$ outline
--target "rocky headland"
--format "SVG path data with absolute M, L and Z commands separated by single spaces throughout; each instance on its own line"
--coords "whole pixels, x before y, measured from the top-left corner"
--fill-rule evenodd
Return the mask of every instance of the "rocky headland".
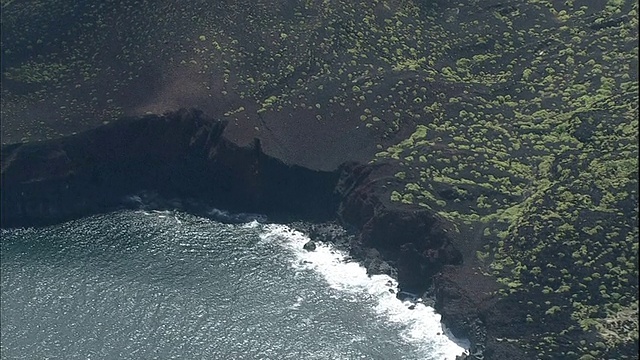
M 195 110 L 183 110 L 161 116 L 151 115 L 138 118 L 128 118 L 77 135 L 41 142 L 2 146 L 2 227 L 39 226 L 130 206 L 130 195 L 145 191 L 152 191 L 165 198 L 197 199 L 201 202 L 236 212 L 263 213 L 270 217 L 303 220 L 319 223 L 337 221 L 334 235 L 324 227 L 311 233 L 312 238 L 324 241 L 336 241 L 345 235 L 341 226 L 357 229 L 347 245 L 353 257 L 363 262 L 371 273 L 386 273 L 398 278 L 401 290 L 421 293 L 433 285 L 432 279 L 437 273 L 440 277 L 446 265 L 456 268 L 463 264 L 462 254 L 453 244 L 447 221 L 422 208 L 390 202 L 388 182 L 394 181 L 392 164 L 366 165 L 348 162 L 331 171 L 321 171 L 288 164 L 263 152 L 258 138 L 249 146 L 239 146 L 224 136 L 226 122 L 207 118 Z M 465 302 L 459 307 L 449 297 L 471 296 L 460 286 L 452 290 L 450 278 L 442 288 L 435 283 L 436 300 L 445 313 L 446 323 L 456 335 L 471 338 L 482 350 L 485 340 L 485 330 L 482 326 L 470 327 L 478 321 L 477 307 Z M 458 318 L 462 307 L 470 316 Z
M 471 239 L 462 239 L 449 221 L 425 208 L 389 201 L 397 168 L 391 163 L 365 164 L 346 162 L 332 171 L 320 171 L 286 163 L 263 152 L 258 138 L 249 146 L 239 146 L 225 137 L 226 122 L 207 118 L 195 110 L 183 110 L 161 116 L 152 115 L 126 119 L 76 135 L 43 142 L 10 145 L 2 147 L 2 227 L 43 225 L 130 206 L 129 195 L 151 190 L 165 198 L 196 199 L 200 202 L 237 212 L 262 213 L 276 219 L 300 219 L 317 223 L 334 222 L 332 226 L 320 225 L 309 230 L 312 239 L 324 241 L 344 241 L 352 256 L 366 266 L 370 274 L 385 273 L 398 278 L 400 290 L 432 297 L 445 323 L 455 335 L 472 340 L 471 358 L 511 359 L 531 357 L 509 341 L 509 334 L 515 332 L 526 333 L 525 322 L 518 322 L 527 309 L 497 297 L 497 279 L 482 273 L 473 257 L 467 259 L 462 255 L 478 245 Z M 349 236 L 343 228 L 354 229 Z
M 472 357 L 490 359 L 635 359 L 638 355 L 638 1 L 462 0 L 457 2 L 370 0 L 307 2 L 280 0 L 192 1 L 178 5 L 174 0 L 54 1 L 2 1 L 2 80 L 2 223 L 5 227 L 44 224 L 135 204 L 123 198 L 144 189 L 168 198 L 202 200 L 233 212 L 265 213 L 275 220 L 305 219 L 329 225 L 308 229 L 312 237 L 341 243 L 373 273 L 386 273 L 398 278 L 406 293 L 426 292 L 452 333 L 472 340 Z M 215 217 L 237 222 L 222 210 Z M 203 114 L 179 108 L 198 108 Z

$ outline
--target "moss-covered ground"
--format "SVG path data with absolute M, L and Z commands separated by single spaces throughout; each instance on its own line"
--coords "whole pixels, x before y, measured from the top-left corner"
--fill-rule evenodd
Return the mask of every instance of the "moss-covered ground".
M 463 227 L 483 227 L 483 248 L 475 253 L 479 262 L 504 285 L 498 295 L 515 300 L 529 309 L 523 320 L 533 329 L 528 336 L 511 336 L 539 358 L 626 358 L 619 346 L 635 347 L 638 337 L 638 82 L 637 3 L 608 1 L 596 6 L 590 3 L 529 1 L 495 9 L 496 22 L 480 23 L 469 20 L 439 30 L 454 33 L 447 36 L 453 58 L 435 70 L 439 79 L 469 89 L 481 85 L 487 90 L 456 97 L 445 96 L 439 101 L 428 101 L 423 113 L 430 114 L 407 139 L 376 154 L 378 159 L 394 159 L 404 168 L 395 175 L 405 181 L 405 188 L 391 192 L 392 200 L 420 205 L 435 211 Z M 567 343 L 565 334 L 582 339 L 579 343 Z M 459 11 L 473 13 L 473 6 L 458 7 Z M 473 30 L 462 36 L 466 27 Z
M 475 261 L 504 286 L 497 295 L 520 303 L 529 311 L 519 320 L 530 329 L 509 339 L 537 357 L 570 359 L 633 358 L 638 334 L 638 2 L 629 0 L 411 1 L 403 0 L 323 1 L 190 1 L 188 5 L 173 1 L 115 0 L 73 2 L 61 0 L 2 1 L 2 143 L 51 138 L 82 130 L 136 111 L 156 111 L 158 101 L 172 107 L 200 104 L 213 116 L 237 122 L 277 122 L 279 117 L 294 115 L 303 125 L 319 121 L 340 130 L 343 123 L 358 123 L 378 141 L 378 152 L 371 162 L 395 161 L 401 186 L 389 190 L 391 199 L 433 210 L 456 225 L 462 235 L 468 228 L 483 229 Z M 164 81 L 173 76 L 188 77 L 187 92 L 161 96 Z M 582 342 L 566 343 L 567 335 Z

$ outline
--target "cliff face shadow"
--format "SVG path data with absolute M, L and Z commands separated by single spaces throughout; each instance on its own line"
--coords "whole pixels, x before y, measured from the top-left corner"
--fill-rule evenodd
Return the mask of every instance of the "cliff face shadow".
M 258 140 L 250 147 L 241 148 L 221 136 L 227 123 L 202 118 L 199 112 L 186 110 L 164 116 L 148 116 L 137 119 L 131 118 L 71 137 L 39 143 L 3 147 L 3 163 L 2 182 L 3 226 L 14 226 L 18 224 L 45 221 L 58 221 L 117 206 L 125 196 L 144 190 L 156 191 L 168 197 L 175 196 L 182 198 L 194 197 L 233 211 L 260 213 L 289 213 L 304 216 L 325 218 L 334 215 L 338 200 L 333 194 L 337 173 L 315 171 L 289 165 L 263 154 Z
M 225 137 L 226 122 L 211 120 L 195 110 L 182 110 L 161 116 L 151 115 L 135 118 L 128 118 L 76 135 L 44 142 L 7 145 L 2 148 L 2 227 L 45 225 L 125 207 L 137 207 L 143 202 L 136 194 L 157 193 L 156 199 L 179 199 L 175 201 L 154 201 L 156 209 L 182 208 L 226 221 L 236 220 L 220 211 L 212 214 L 205 210 L 213 206 L 249 216 L 267 215 L 270 220 L 309 220 L 315 222 L 337 220 L 358 230 L 360 234 L 349 243 L 350 252 L 365 263 L 370 273 L 379 273 L 382 267 L 392 265 L 403 290 L 423 291 L 442 265 L 462 263 L 461 253 L 452 244 L 445 221 L 427 210 L 402 206 L 390 202 L 388 191 L 379 184 L 389 181 L 394 167 L 360 165 L 347 162 L 335 171 L 320 171 L 289 164 L 263 153 L 260 140 L 256 138 L 250 146 L 240 147 Z

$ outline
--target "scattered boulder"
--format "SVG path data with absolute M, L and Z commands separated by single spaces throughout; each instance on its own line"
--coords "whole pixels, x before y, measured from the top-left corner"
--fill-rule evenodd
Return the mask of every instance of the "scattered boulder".
M 399 291 L 396 296 L 396 298 L 403 302 L 405 301 L 409 301 L 414 303 L 418 300 L 418 296 L 415 294 L 409 292 L 403 291 Z
M 380 274 L 387 275 L 394 277 L 396 276 L 396 272 L 394 268 L 387 263 L 387 262 L 383 260 L 379 257 L 373 258 L 367 258 L 364 260 L 362 262 L 366 269 L 369 275 L 376 275 Z
M 355 235 L 356 229 L 350 232 L 335 221 L 332 221 L 324 223 L 310 225 L 308 232 L 310 238 L 315 241 L 326 242 L 330 242 L 334 243 L 340 247 L 344 248 L 348 247 L 349 242 Z
M 303 249 L 307 251 L 314 251 L 316 250 L 316 246 L 315 242 L 311 240 L 304 244 Z

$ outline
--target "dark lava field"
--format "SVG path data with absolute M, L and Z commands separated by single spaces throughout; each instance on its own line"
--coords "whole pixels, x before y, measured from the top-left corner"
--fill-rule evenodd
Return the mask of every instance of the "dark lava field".
M 451 225 L 450 237 L 463 254 L 464 264 L 448 276 L 470 292 L 469 298 L 477 307 L 485 299 L 498 302 L 480 318 L 488 330 L 486 342 L 499 343 L 535 359 L 636 359 L 638 355 L 638 1 L 623 0 L 485 0 L 321 0 L 221 0 L 217 1 L 123 0 L 77 1 L 53 0 L 2 0 L 1 70 L 2 76 L 2 145 L 29 143 L 72 135 L 113 122 L 122 117 L 164 113 L 182 108 L 198 108 L 211 118 L 229 121 L 224 136 L 243 147 L 259 137 L 264 152 L 287 163 L 330 172 L 346 161 L 392 165 L 395 174 L 379 189 L 388 200 L 410 209 L 426 209 Z

